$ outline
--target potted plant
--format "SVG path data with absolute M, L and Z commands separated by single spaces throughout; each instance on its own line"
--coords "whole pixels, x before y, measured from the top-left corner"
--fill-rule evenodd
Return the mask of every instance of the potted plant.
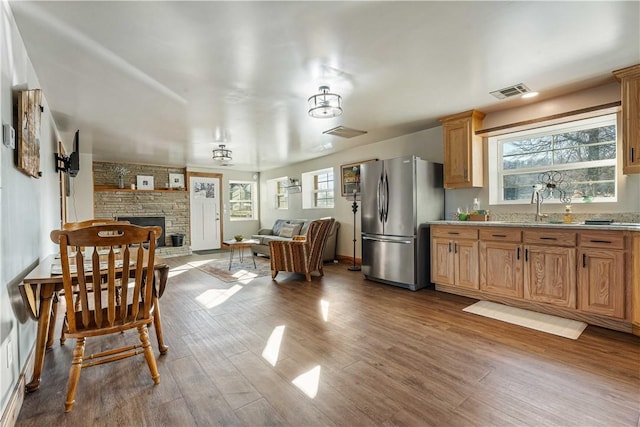
M 123 188 L 125 187 L 124 178 L 129 172 L 129 171 L 126 167 L 120 165 L 112 167 L 112 170 L 117 177 L 118 179 L 118 188 Z

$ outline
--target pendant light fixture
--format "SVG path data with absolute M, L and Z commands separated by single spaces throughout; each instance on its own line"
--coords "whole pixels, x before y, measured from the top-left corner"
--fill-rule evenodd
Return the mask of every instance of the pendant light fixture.
M 232 159 L 231 154 L 232 156 L 232 151 L 227 149 L 226 149 L 224 144 L 220 144 L 218 149 L 214 149 L 212 159 L 218 161 L 231 161 Z
M 320 93 L 312 96 L 308 100 L 308 104 L 309 108 L 308 113 L 311 117 L 318 118 L 333 118 L 341 115 L 343 111 L 341 105 L 341 96 L 337 94 L 331 93 L 328 91 L 330 90 L 329 86 L 320 86 L 319 89 Z

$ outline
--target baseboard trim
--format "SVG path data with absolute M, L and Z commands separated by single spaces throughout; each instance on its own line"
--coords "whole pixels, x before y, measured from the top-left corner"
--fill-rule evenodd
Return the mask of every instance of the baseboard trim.
M 340 263 L 349 264 L 353 264 L 353 257 L 349 256 L 341 255 L 336 255 L 336 261 L 337 259 Z M 361 265 L 362 261 L 361 262 L 361 258 L 356 258 L 356 265 Z
M 7 405 L 0 419 L 0 427 L 14 427 L 21 409 L 24 400 L 27 378 L 33 371 L 35 352 L 35 345 L 31 350 L 26 363 L 12 392 Z

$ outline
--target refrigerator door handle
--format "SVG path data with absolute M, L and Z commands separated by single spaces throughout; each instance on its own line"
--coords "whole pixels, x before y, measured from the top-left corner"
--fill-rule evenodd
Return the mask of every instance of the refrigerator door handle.
M 377 208 L 378 216 L 381 222 L 383 221 L 383 203 L 381 199 L 382 199 L 383 195 L 383 179 L 382 175 L 380 175 L 380 179 L 378 180 L 377 195 Z
M 388 176 L 386 172 L 385 171 L 384 182 L 384 189 L 385 195 L 384 204 L 385 202 L 384 211 L 384 222 L 387 222 L 388 218 L 389 206 L 389 189 Z
M 376 238 L 367 236 L 363 236 L 362 239 L 365 240 L 393 243 L 408 244 L 412 244 L 414 240 L 398 240 L 392 239 Z

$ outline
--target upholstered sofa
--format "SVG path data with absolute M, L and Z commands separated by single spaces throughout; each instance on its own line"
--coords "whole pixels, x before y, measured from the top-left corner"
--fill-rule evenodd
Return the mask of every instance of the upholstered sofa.
M 258 230 L 257 234 L 252 235 L 251 238 L 261 242 L 250 247 L 255 256 L 259 254 L 270 257 L 269 241 L 276 240 L 292 240 L 294 235 L 306 235 L 309 225 L 312 220 L 298 219 L 278 219 L 271 228 L 263 228 Z M 340 225 L 336 220 L 329 233 L 323 255 L 323 262 L 335 261 L 336 252 L 337 235 Z

